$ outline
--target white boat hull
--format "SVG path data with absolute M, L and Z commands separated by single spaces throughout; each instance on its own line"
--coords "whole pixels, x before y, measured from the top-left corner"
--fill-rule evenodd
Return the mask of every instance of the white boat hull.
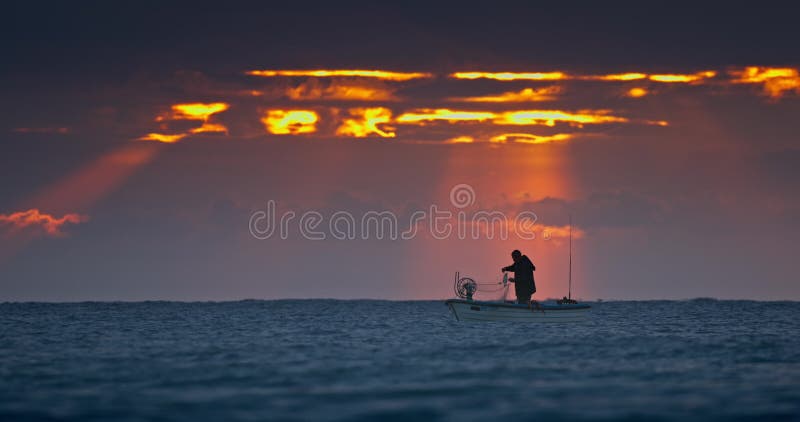
M 501 302 L 480 301 L 456 299 L 449 299 L 445 303 L 458 321 L 507 321 L 540 322 L 577 322 L 585 320 L 591 307 L 585 304 L 568 304 L 546 303 L 532 306 Z

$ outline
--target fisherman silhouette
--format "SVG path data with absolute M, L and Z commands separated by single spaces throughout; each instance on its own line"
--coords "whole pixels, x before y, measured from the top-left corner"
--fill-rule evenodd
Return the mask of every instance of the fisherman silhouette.
M 519 250 L 514 250 L 511 254 L 514 264 L 501 268 L 501 272 L 514 271 L 514 277 L 508 280 L 515 283 L 515 292 L 518 304 L 530 304 L 532 295 L 536 292 L 534 277 L 535 266 L 527 256 L 522 254 Z

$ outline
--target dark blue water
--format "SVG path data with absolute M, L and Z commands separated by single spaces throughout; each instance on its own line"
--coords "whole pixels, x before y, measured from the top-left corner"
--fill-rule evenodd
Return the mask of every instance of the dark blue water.
M 442 302 L 400 302 L 309 300 L 208 303 L 149 302 L 145 303 L 0 304 L 0 420 L 158 420 L 225 421 L 248 420 L 401 420 L 598 419 L 695 420 L 764 418 L 800 420 L 800 302 L 695 301 L 610 302 L 595 304 L 587 323 L 555 325 L 455 322 Z

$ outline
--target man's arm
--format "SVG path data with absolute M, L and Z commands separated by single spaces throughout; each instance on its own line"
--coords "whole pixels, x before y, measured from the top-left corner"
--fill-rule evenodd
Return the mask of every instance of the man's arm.
M 511 265 L 504 267 L 500 270 L 503 272 L 508 271 L 514 271 L 514 264 L 511 264 Z

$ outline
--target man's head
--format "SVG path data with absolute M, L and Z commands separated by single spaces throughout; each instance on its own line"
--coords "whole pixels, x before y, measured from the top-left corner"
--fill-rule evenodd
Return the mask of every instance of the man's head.
M 518 250 L 513 250 L 511 254 L 513 261 L 516 262 L 520 259 L 522 255 L 520 251 Z

